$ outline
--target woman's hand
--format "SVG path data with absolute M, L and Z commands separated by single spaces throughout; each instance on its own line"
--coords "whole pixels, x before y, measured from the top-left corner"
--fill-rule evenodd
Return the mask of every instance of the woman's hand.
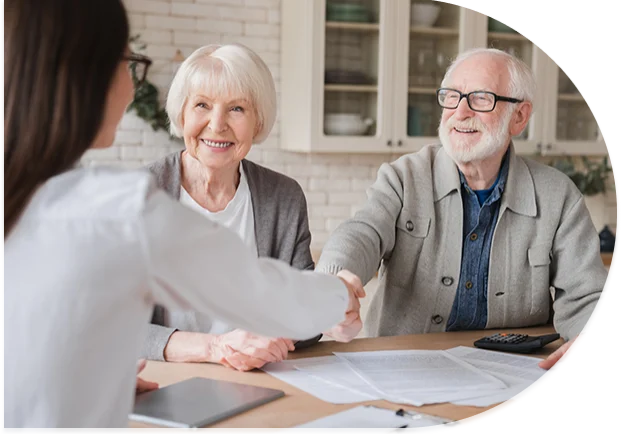
M 267 363 L 272 362 L 277 362 L 286 359 L 289 351 L 294 351 L 295 348 L 292 340 L 281 338 L 272 338 L 256 335 L 240 329 L 235 330 L 218 336 L 214 339 L 212 351 L 213 357 L 213 361 L 241 371 L 246 371 L 261 367 Z
M 159 386 L 157 383 L 144 380 L 137 376 L 136 381 L 136 394 L 145 392 L 159 388 Z M 145 368 L 146 364 L 146 359 L 139 359 L 137 362 L 137 375 Z

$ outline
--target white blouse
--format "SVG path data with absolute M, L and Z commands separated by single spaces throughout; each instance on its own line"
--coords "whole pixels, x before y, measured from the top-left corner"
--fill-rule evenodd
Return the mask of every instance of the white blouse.
M 153 306 L 157 303 L 171 309 L 192 309 L 258 334 L 305 340 L 343 320 L 348 297 L 345 287 L 338 278 L 319 273 L 298 271 L 277 260 L 256 257 L 234 233 L 190 210 L 157 189 L 147 172 L 104 168 L 79 168 L 49 179 L 36 193 L 18 223 L 5 241 L 5 426 L 89 427 L 124 426 L 133 403 L 137 358 L 145 337 Z

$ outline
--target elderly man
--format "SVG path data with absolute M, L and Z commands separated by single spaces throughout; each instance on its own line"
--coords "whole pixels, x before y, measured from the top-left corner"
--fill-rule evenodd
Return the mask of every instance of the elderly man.
M 556 329 L 568 343 L 539 366 L 550 368 L 567 349 L 582 329 L 595 307 L 606 279 L 606 272 L 600 257 L 598 237 L 582 195 L 568 177 L 552 168 L 516 155 L 511 139 L 524 130 L 532 113 L 535 84 L 532 72 L 522 61 L 499 50 L 477 49 L 461 54 L 448 70 L 436 98 L 443 110 L 439 131 L 441 145 L 432 145 L 381 166 L 376 181 L 368 190 L 368 201 L 355 216 L 338 227 L 327 243 L 318 264 L 318 271 L 335 273 L 342 269 L 352 270 L 366 284 L 379 268 L 379 288 L 370 306 L 366 325 L 370 336 L 378 336 L 492 328 L 512 328 L 545 324 L 552 318 Z

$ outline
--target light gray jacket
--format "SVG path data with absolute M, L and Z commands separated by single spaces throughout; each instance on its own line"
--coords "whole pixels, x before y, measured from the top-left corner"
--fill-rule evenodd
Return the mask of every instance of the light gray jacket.
M 244 159 L 242 164 L 248 181 L 253 208 L 256 243 L 259 257 L 269 257 L 279 259 L 298 269 L 313 270 L 314 264 L 310 250 L 311 235 L 309 230 L 307 204 L 303 191 L 299 184 L 293 179 Z M 198 328 L 200 323 L 193 312 L 175 312 L 174 319 L 162 306 L 156 306 L 141 357 L 153 360 L 164 360 L 163 351 L 172 333 L 177 330 L 204 332 Z M 179 201 L 181 188 L 181 152 L 175 152 L 149 165 L 148 169 L 154 176 L 159 187 Z M 205 276 L 205 284 L 209 285 L 209 276 Z
M 343 268 L 353 271 L 366 284 L 380 267 L 378 292 L 371 303 L 365 326 L 370 336 L 381 336 L 444 331 L 455 299 L 461 266 L 463 210 L 457 166 L 439 145 L 433 145 L 380 167 L 376 181 L 367 191 L 368 200 L 361 211 L 338 227 L 327 242 L 317 266 L 318 271 L 334 273 Z M 548 322 L 552 309 L 554 326 L 564 339 L 572 338 L 580 332 L 594 309 L 607 277 L 599 252 L 599 240 L 582 195 L 569 178 L 560 172 L 537 162 L 516 156 L 512 144 L 508 177 L 491 246 L 488 286 L 488 318 L 486 329 L 533 326 Z

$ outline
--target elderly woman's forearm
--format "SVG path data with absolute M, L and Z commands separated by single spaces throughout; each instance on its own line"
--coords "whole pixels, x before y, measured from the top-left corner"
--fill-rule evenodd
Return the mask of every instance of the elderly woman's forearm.
M 179 331 L 175 331 L 171 336 L 164 350 L 164 359 L 169 362 L 211 362 L 216 363 L 220 360 L 216 360 L 215 341 L 216 336 L 208 334 Z

